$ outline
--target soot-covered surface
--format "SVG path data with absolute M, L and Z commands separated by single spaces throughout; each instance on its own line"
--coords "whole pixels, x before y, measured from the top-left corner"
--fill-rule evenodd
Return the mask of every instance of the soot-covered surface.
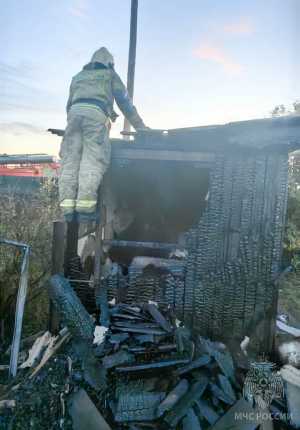
M 206 199 L 209 183 L 209 170 L 191 163 L 171 163 L 164 161 L 140 161 L 133 161 L 125 166 L 112 167 L 111 179 L 112 183 L 112 191 L 118 208 L 125 208 L 132 216 L 132 221 L 126 230 L 115 236 L 116 239 L 138 241 L 177 242 L 180 234 L 186 231 L 198 221 L 206 206 Z

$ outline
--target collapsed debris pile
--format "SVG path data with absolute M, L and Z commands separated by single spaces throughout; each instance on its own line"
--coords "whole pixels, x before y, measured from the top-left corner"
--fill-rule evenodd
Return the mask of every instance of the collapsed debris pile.
M 92 319 L 82 307 L 79 300 L 66 279 L 56 275 L 50 281 L 50 295 L 59 312 L 80 348 L 81 354 L 84 348 L 83 368 L 85 380 L 97 390 L 101 413 L 113 429 L 140 428 L 184 428 L 192 422 L 195 428 L 208 427 L 214 424 L 224 413 L 227 409 L 237 401 L 241 388 L 236 379 L 232 357 L 224 345 L 194 335 L 175 318 L 170 308 L 163 315 L 154 302 L 139 304 L 112 304 L 105 310 L 107 325 L 95 327 L 94 348 L 91 348 Z
M 39 429 L 42 421 L 48 423 L 49 428 L 73 428 L 77 428 L 74 423 L 83 421 L 81 401 L 96 406 L 97 420 L 104 420 L 109 429 L 175 428 L 184 429 L 191 425 L 195 428 L 207 428 L 214 424 L 239 397 L 240 387 L 235 378 L 233 360 L 224 345 L 195 336 L 173 316 L 170 310 L 163 315 L 154 302 L 139 305 L 109 304 L 109 327 L 94 326 L 93 319 L 85 310 L 66 279 L 56 275 L 50 282 L 50 294 L 68 330 L 52 340 L 47 333 L 36 340 L 20 370 L 17 382 L 21 384 L 8 391 L 7 400 L 15 400 L 14 412 L 6 414 L 6 424 L 11 417 L 12 429 L 27 423 L 28 428 Z M 59 346 L 68 341 L 72 334 L 72 341 L 58 351 Z M 58 352 L 55 356 L 51 351 Z
M 17 379 L 0 391 L 0 429 L 59 429 L 74 430 L 97 429 L 110 430 L 175 429 L 179 430 L 208 429 L 219 430 L 236 425 L 236 416 L 251 414 L 258 411 L 251 403 L 243 398 L 242 391 L 249 364 L 246 354 L 242 361 L 234 350 L 232 355 L 224 344 L 206 339 L 191 331 L 175 318 L 170 308 L 163 311 L 153 302 L 133 304 L 110 303 L 107 310 L 108 326 L 95 326 L 95 321 L 86 311 L 66 279 L 57 275 L 50 280 L 50 294 L 66 327 L 56 336 L 51 336 L 48 332 L 38 337 L 20 365 Z M 292 394 L 287 398 L 290 411 L 297 410 L 298 406 L 292 403 L 298 388 L 294 386 L 296 377 L 300 371 L 294 368 L 293 373 L 285 365 L 283 377 L 284 381 L 293 381 L 289 388 Z M 276 399 L 268 411 L 282 418 L 287 411 L 284 401 Z M 248 428 L 256 428 L 262 423 L 257 418 L 262 416 L 260 411 Z M 294 423 L 298 423 L 298 416 L 294 415 Z M 262 395 L 257 389 L 253 396 Z M 275 428 L 291 428 L 278 426 L 278 419 Z M 249 394 L 255 386 L 248 388 Z
M 106 377 L 110 390 L 108 404 L 115 422 L 130 428 L 143 428 L 151 423 L 153 428 L 187 428 L 193 423 L 193 428 L 201 428 L 200 424 L 213 425 L 237 399 L 237 392 L 241 390 L 235 378 L 233 360 L 223 344 L 214 343 L 200 337 L 193 339 L 190 331 L 178 322 L 172 324 L 172 317 L 163 316 L 154 302 L 142 305 L 134 306 L 120 304 L 110 307 L 111 322 L 103 340 L 96 348 L 96 354 L 101 360 L 103 367 L 107 370 Z

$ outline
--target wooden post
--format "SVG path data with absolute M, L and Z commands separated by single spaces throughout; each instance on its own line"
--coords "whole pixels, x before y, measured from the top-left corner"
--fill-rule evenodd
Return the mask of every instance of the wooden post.
M 57 274 L 64 274 L 64 253 L 65 231 L 65 223 L 60 221 L 54 221 L 53 224 L 52 250 L 52 262 L 51 273 L 52 275 Z M 49 318 L 49 327 L 51 334 L 59 332 L 59 319 L 57 313 L 56 313 L 52 303 L 50 301 Z
M 103 197 L 104 191 L 103 191 L 107 185 L 107 175 L 105 175 L 100 190 L 98 197 L 98 203 L 100 207 L 100 222 L 97 222 L 96 226 L 95 239 L 95 252 L 94 275 L 94 286 L 95 290 L 96 302 L 97 306 L 100 307 L 101 314 L 100 317 L 100 323 L 104 326 L 108 326 L 109 318 L 108 313 L 107 292 L 105 286 L 101 284 L 102 278 L 102 269 L 101 265 L 104 264 L 103 257 L 103 238 L 106 214 Z
M 136 60 L 136 55 L 137 33 L 137 22 L 138 4 L 138 0 L 131 0 L 131 9 L 130 32 L 129 53 L 128 64 L 127 83 L 127 87 L 128 93 L 131 99 L 133 99 L 134 89 L 135 66 Z M 125 117 L 124 124 L 124 131 L 129 133 L 130 129 L 130 125 L 129 121 Z M 124 135 L 124 139 L 129 139 L 129 136 Z
M 64 250 L 65 228 L 65 223 L 60 221 L 53 221 L 53 228 L 52 251 L 52 266 L 51 271 L 52 275 L 59 273 L 60 274 L 64 273 L 63 265 L 64 261 Z
M 67 278 L 69 275 L 70 265 L 70 261 L 73 257 L 77 256 L 78 248 L 79 223 L 77 221 L 73 220 L 72 222 L 68 222 L 67 224 L 66 241 L 66 245 L 64 259 L 64 273 Z
M 102 248 L 102 222 L 100 221 L 101 222 L 97 222 L 96 226 L 95 237 L 95 252 L 94 273 L 94 280 L 96 297 L 98 298 L 99 296 L 100 291 L 101 271 Z

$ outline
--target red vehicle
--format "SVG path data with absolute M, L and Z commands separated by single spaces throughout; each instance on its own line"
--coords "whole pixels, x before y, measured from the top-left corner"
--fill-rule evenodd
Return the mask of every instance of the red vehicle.
M 58 162 L 55 157 L 45 154 L 24 154 L 8 155 L 4 154 L 0 156 L 0 177 L 27 177 L 34 178 L 53 177 L 57 177 L 60 166 Z

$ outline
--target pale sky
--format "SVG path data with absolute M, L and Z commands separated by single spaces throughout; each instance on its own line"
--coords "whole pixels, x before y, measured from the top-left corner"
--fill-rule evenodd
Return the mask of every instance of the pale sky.
M 300 98 L 300 75 L 299 44 L 300 0 L 184 0 L 139 0 L 138 33 L 135 92 L 134 102 L 146 124 L 152 128 L 173 128 L 214 124 L 268 116 L 275 105 L 283 103 L 289 107 L 292 102 Z M 93 52 L 104 45 L 114 54 L 116 69 L 126 83 L 130 9 L 130 0 L 11 0 L 1 5 L 0 27 L 1 43 L 0 78 L 0 153 L 33 153 L 44 152 L 57 155 L 61 139 L 46 133 L 47 128 L 64 128 L 66 123 L 65 105 L 72 76 L 88 63 Z M 121 115 L 113 127 L 111 135 L 117 137 L 124 123 Z

